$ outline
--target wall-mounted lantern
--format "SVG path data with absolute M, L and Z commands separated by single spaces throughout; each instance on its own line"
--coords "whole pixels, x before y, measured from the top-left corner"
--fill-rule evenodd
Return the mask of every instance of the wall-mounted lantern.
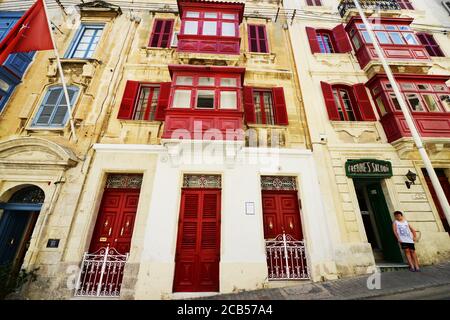
M 415 185 L 415 182 L 417 178 L 417 174 L 413 172 L 410 170 L 409 169 L 407 175 L 406 173 L 406 178 L 409 180 L 404 182 L 409 190 L 411 187 L 411 185 Z

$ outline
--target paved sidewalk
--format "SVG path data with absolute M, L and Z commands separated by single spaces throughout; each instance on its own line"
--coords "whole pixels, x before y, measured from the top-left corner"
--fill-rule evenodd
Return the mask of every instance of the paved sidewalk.
M 423 268 L 421 272 L 412 272 L 405 270 L 381 273 L 381 289 L 369 290 L 367 286 L 368 275 L 342 279 L 333 281 L 315 283 L 307 282 L 297 285 L 288 287 L 272 289 L 266 289 L 244 292 L 233 294 L 219 295 L 201 298 L 204 299 L 220 299 L 225 300 L 229 299 L 246 300 L 302 300 L 335 299 L 343 300 L 354 299 L 363 299 L 407 292 L 450 284 L 450 262 Z

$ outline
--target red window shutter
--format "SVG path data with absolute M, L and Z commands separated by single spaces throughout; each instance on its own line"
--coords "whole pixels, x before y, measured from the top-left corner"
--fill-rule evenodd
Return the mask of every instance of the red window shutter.
M 357 84 L 353 86 L 353 88 L 354 94 L 356 99 L 359 110 L 360 113 L 363 121 L 375 121 L 377 120 L 370 100 L 365 86 L 364 84 Z
M 118 114 L 118 119 L 125 119 L 123 120 L 131 119 L 133 114 L 135 101 L 138 93 L 139 86 L 139 82 L 135 81 L 132 81 L 128 80 L 126 84 L 125 89 L 120 107 Z
M 275 123 L 278 125 L 288 125 L 288 118 L 286 105 L 284 93 L 284 89 L 282 87 L 272 88 L 273 95 L 275 114 Z
M 310 45 L 310 46 L 312 53 L 320 53 L 320 47 L 317 38 L 317 34 L 315 29 L 310 27 L 306 27 L 306 31 Z
M 160 84 L 160 88 L 158 101 L 157 105 L 154 119 L 157 121 L 164 121 L 165 119 L 165 113 L 168 106 L 171 90 L 171 82 L 165 82 Z
M 333 29 L 333 36 L 339 53 L 347 53 L 352 51 L 352 46 L 348 37 L 347 32 L 346 32 L 343 24 L 339 24 L 338 26 Z
M 325 82 L 321 82 L 321 86 L 324 97 L 327 110 L 328 111 L 329 119 L 333 121 L 340 120 L 340 118 L 336 104 L 333 94 L 333 90 L 331 85 Z
M 268 51 L 268 47 L 267 38 L 266 29 L 264 25 L 261 25 L 257 27 L 258 36 L 259 44 L 259 52 L 262 53 L 267 53 Z
M 165 23 L 164 28 L 162 31 L 162 33 L 160 47 L 164 48 L 168 48 L 170 43 L 173 26 L 173 20 L 166 20 Z
M 247 124 L 252 124 L 256 123 L 256 116 L 254 104 L 253 93 L 253 89 L 254 88 L 245 86 L 243 89 L 244 107 L 245 117 Z

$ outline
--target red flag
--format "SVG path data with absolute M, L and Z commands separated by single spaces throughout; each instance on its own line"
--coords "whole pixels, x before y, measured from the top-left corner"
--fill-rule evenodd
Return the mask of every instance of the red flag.
M 44 7 L 43 0 L 37 0 L 35 4 L 24 14 L 9 32 L 0 44 L 0 64 L 1 66 L 11 53 L 45 50 L 51 50 L 53 47 L 51 36 Z

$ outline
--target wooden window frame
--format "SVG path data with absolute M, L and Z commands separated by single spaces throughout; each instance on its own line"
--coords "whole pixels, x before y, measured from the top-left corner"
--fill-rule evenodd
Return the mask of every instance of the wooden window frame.
M 154 19 L 153 26 L 150 38 L 148 45 L 151 48 L 169 48 L 171 47 L 174 30 L 174 23 L 175 23 L 174 19 L 166 19 L 156 18 L 158 19 Z M 156 31 L 157 22 L 162 21 L 162 25 L 161 30 L 165 29 L 167 23 L 171 23 L 169 34 L 166 45 L 164 47 L 162 44 L 164 32 L 162 31 L 157 34 Z M 158 37 L 157 45 L 156 46 L 152 46 L 155 37 Z
M 66 126 L 69 116 L 69 112 L 68 107 L 62 123 L 52 124 L 54 118 L 57 110 L 61 103 L 65 98 L 65 97 L 62 85 L 56 85 L 48 88 L 47 89 L 44 96 L 34 117 L 31 124 L 31 128 L 62 128 Z M 57 99 L 54 105 L 52 105 L 53 109 L 46 124 L 37 123 L 43 111 L 44 107 L 48 105 L 47 101 L 50 93 L 55 90 L 61 90 Z M 77 100 L 80 93 L 80 88 L 76 86 L 68 86 L 67 89 L 70 90 L 74 90 L 75 92 L 70 102 L 72 111 L 73 113 L 75 103 Z
M 387 45 L 398 46 L 400 47 L 405 46 L 422 46 L 422 45 L 418 38 L 416 33 L 412 29 L 409 25 L 402 24 L 398 24 L 386 22 L 381 21 L 377 26 L 382 26 L 383 29 L 374 29 L 375 35 L 378 32 L 382 32 L 386 34 L 389 40 L 389 43 L 381 43 L 377 34 L 377 38 L 381 46 Z M 366 29 L 362 23 L 356 23 L 354 29 L 353 27 L 354 32 L 353 36 L 350 37 L 354 46 L 353 39 L 357 34 L 361 46 L 366 45 L 373 45 L 372 43 L 367 41 L 363 34 L 363 33 L 368 31 Z M 403 44 L 394 43 L 391 33 L 398 33 L 402 36 Z M 409 34 L 413 36 L 415 40 L 416 44 L 409 43 L 405 36 Z M 395 30 L 389 30 L 385 27 L 395 27 Z M 400 30 L 400 27 L 406 27 L 410 30 Z M 356 51 L 360 49 L 355 48 Z
M 239 37 L 239 14 L 233 10 L 229 10 L 222 8 L 213 9 L 213 8 L 204 9 L 196 8 L 186 8 L 183 13 L 180 31 L 180 35 L 189 36 L 213 37 L 217 37 L 234 38 Z M 235 36 L 222 36 L 222 23 L 235 23 Z M 204 35 L 203 32 L 204 23 L 206 22 L 216 22 L 216 35 Z M 197 34 L 185 34 L 185 24 L 189 21 L 197 21 Z M 204 13 L 217 13 L 217 18 L 206 18 Z M 200 17 L 187 17 L 188 12 L 198 12 Z M 224 14 L 234 14 L 234 19 L 227 19 L 223 18 Z
M 97 23 L 82 23 L 74 37 L 68 51 L 65 56 L 65 58 L 74 59 L 90 59 L 94 56 L 103 35 L 104 34 L 105 24 Z M 74 57 L 75 52 L 76 52 L 84 33 L 87 29 L 95 29 L 97 33 L 99 29 L 102 31 L 102 35 L 100 37 L 99 41 L 95 44 L 95 48 L 91 56 L 87 55 L 90 49 L 93 44 L 91 40 L 88 49 L 85 50 L 83 57 Z
M 430 33 L 420 32 L 422 33 L 417 33 L 417 37 L 422 45 L 424 45 L 429 55 L 433 57 L 445 57 L 445 55 L 439 44 L 437 42 L 432 34 Z M 423 39 L 424 41 L 421 40 Z
M 247 28 L 248 30 L 248 48 L 250 52 L 257 53 L 268 53 L 270 52 L 266 25 L 262 24 L 248 24 Z M 252 40 L 250 32 L 250 27 L 255 27 L 256 29 L 256 48 L 252 48 L 251 42 Z M 263 36 L 266 47 L 265 51 L 261 49 L 261 38 L 258 31 L 259 27 L 263 29 L 264 36 Z
M 321 29 L 317 29 L 316 32 L 316 37 L 319 44 L 319 48 L 322 54 L 323 53 L 327 54 L 339 53 L 337 49 L 337 48 L 332 30 Z M 325 46 L 324 37 L 325 35 L 329 37 L 329 41 L 331 46 L 331 51 L 322 51 L 322 46 L 321 48 L 319 39 L 321 40 L 324 45 L 324 49 L 328 49 Z
M 140 83 L 139 85 L 138 92 L 133 108 L 132 120 L 140 121 L 155 121 L 155 115 L 157 111 L 158 102 L 159 98 L 160 90 L 160 83 Z M 147 89 L 145 88 L 149 88 L 151 92 L 150 93 L 147 99 L 147 103 L 145 107 L 144 116 L 138 119 L 136 118 L 138 110 L 138 106 L 141 99 L 141 95 L 143 94 L 143 89 Z M 153 99 L 155 95 L 155 89 L 158 89 L 158 95 L 155 103 L 153 108 Z
M 178 72 L 173 76 L 172 89 L 169 105 L 171 110 L 185 110 L 210 111 L 239 111 L 242 109 L 241 102 L 241 91 L 242 89 L 240 83 L 241 81 L 240 76 L 234 74 L 220 73 L 202 73 L 182 72 Z M 214 91 L 214 108 L 197 108 L 197 94 L 199 90 L 209 90 Z M 191 90 L 190 106 L 185 108 L 179 107 L 173 107 L 173 102 L 176 89 L 177 90 Z M 225 91 L 236 92 L 236 109 L 226 108 L 221 108 L 220 103 L 220 93 Z M 193 81 L 192 85 L 177 85 L 176 82 L 178 77 L 192 77 Z M 231 78 L 236 79 L 236 87 L 226 86 L 222 86 L 220 80 L 223 78 Z M 209 86 L 207 85 L 199 85 L 199 78 L 214 78 L 214 85 Z
M 353 90 L 353 88 L 345 85 L 332 85 L 333 92 L 333 96 L 335 99 L 335 103 L 339 102 L 339 105 L 337 105 L 339 115 L 341 119 L 341 121 L 352 121 L 350 122 L 358 121 L 362 121 L 361 116 L 359 110 L 354 107 L 358 104 L 357 103 Z M 349 97 L 349 101 L 352 112 L 353 112 L 354 120 L 350 120 L 349 116 L 347 112 L 345 104 L 341 94 L 338 94 L 338 101 L 336 101 L 335 91 L 342 92 L 340 91 L 345 91 Z M 341 117 L 341 113 L 342 111 L 342 115 Z
M 253 102 L 255 99 L 255 95 L 259 95 L 260 103 L 259 108 L 261 117 L 261 121 L 259 122 L 258 123 L 257 108 L 255 101 L 254 103 L 256 120 L 255 122 L 256 124 L 265 125 L 276 125 L 275 112 L 275 107 L 274 102 L 273 91 L 270 89 L 258 88 L 253 88 Z M 272 123 L 268 123 L 266 116 L 266 107 L 264 103 L 264 94 L 267 93 L 270 95 L 271 103 L 271 107 L 270 114 L 271 112 Z
M 431 114 L 450 113 L 447 110 L 446 106 L 442 104 L 441 97 L 443 96 L 450 95 L 450 89 L 443 83 L 439 83 L 439 85 L 442 85 L 448 90 L 444 91 L 435 90 L 434 88 L 438 83 L 419 79 L 416 81 L 411 80 L 407 81 L 399 81 L 399 85 L 406 84 L 412 84 L 414 89 L 400 89 L 403 96 L 407 102 L 409 108 L 412 113 L 417 114 Z M 374 97 L 375 102 L 380 96 L 382 98 L 384 103 L 385 107 L 389 107 L 388 113 L 402 112 L 397 109 L 393 100 L 394 92 L 392 88 L 390 88 L 388 81 L 381 81 L 382 89 Z M 408 94 L 417 94 L 423 107 L 424 111 L 416 111 L 412 109 L 410 105 L 406 96 Z M 426 95 L 432 95 L 434 98 L 438 106 L 440 111 L 430 111 L 427 103 L 424 97 Z M 427 85 L 431 90 L 424 90 L 417 87 L 420 85 Z M 377 105 L 378 110 L 380 110 L 378 104 Z

